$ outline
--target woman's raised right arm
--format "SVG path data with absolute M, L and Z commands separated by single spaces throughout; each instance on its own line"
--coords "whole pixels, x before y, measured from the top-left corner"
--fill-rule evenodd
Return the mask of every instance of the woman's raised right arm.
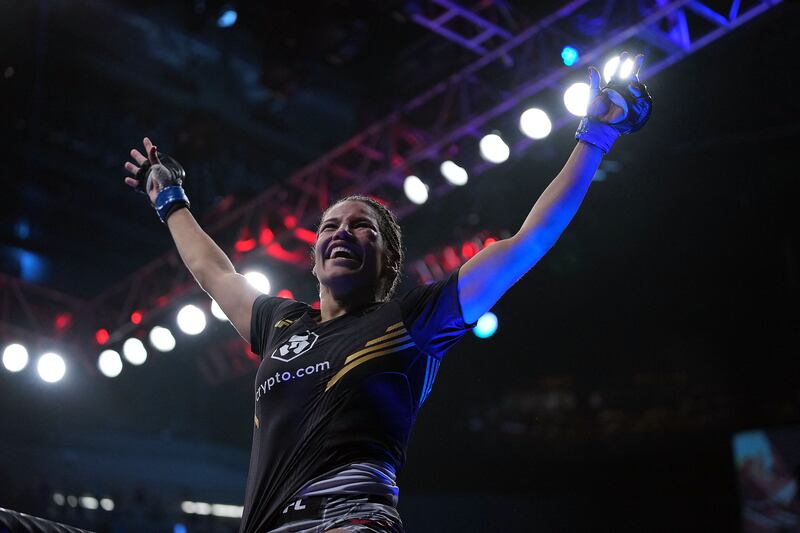
M 250 322 L 253 304 L 260 292 L 250 285 L 244 276 L 238 274 L 230 260 L 214 241 L 205 233 L 187 208 L 188 200 L 180 187 L 180 181 L 175 181 L 171 172 L 162 165 L 158 158 L 156 147 L 146 137 L 143 142 L 148 158 L 135 149 L 131 150 L 131 156 L 137 164 L 126 162 L 124 167 L 134 175 L 124 180 L 131 187 L 140 187 L 137 175 L 142 165 L 146 162 L 151 166 L 147 183 L 142 185 L 150 200 L 169 229 L 181 258 L 202 289 L 215 300 L 242 337 L 250 343 Z M 180 191 L 164 191 L 168 188 L 180 188 Z

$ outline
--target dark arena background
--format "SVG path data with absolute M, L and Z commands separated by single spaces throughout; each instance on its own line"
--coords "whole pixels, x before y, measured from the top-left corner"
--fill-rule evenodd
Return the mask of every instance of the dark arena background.
M 410 533 L 616 531 L 800 532 L 800 274 L 798 74 L 800 3 L 787 1 L 441 1 L 222 2 L 218 0 L 0 0 L 0 118 L 2 169 L 0 264 L 0 507 L 96 532 L 232 533 L 239 530 L 252 434 L 256 358 L 227 322 L 211 315 L 211 303 L 179 261 L 170 236 L 143 197 L 125 186 L 123 163 L 145 135 L 185 165 L 193 214 L 243 272 L 261 272 L 273 293 L 312 303 L 318 298 L 307 252 L 323 207 L 344 195 L 365 192 L 388 204 L 400 218 L 407 255 L 402 290 L 442 278 L 486 245 L 513 234 L 571 152 L 578 119 L 565 108 L 564 91 L 623 50 L 646 55 L 641 77 L 654 97 L 653 118 L 640 133 L 620 139 L 601 165 L 578 213 L 556 245 L 492 310 L 498 323 L 480 338 L 472 333 L 447 354 L 428 400 L 417 421 L 400 481 L 399 510 Z M 545 138 L 531 139 L 519 130 L 520 115 L 529 106 L 545 110 L 553 128 Z M 478 142 L 493 131 L 511 148 L 506 162 L 484 160 Z M 448 159 L 467 171 L 468 182 L 445 179 L 439 165 Z M 427 202 L 414 203 L 409 174 L 427 183 Z

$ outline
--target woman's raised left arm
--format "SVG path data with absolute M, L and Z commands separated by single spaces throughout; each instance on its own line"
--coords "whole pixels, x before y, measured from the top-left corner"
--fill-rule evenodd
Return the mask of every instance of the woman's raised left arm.
M 578 143 L 563 168 L 535 203 L 518 232 L 511 237 L 494 243 L 471 258 L 461 267 L 458 283 L 459 297 L 465 322 L 472 323 L 490 309 L 510 287 L 538 262 L 541 257 L 553 246 L 576 213 L 602 160 L 618 135 L 630 133 L 642 127 L 649 117 L 652 102 L 645 86 L 638 81 L 638 74 L 643 58 L 640 54 L 634 61 L 632 72 L 627 78 L 616 77 L 600 92 L 600 72 L 590 67 L 591 101 L 587 115 L 581 122 L 576 135 Z M 623 53 L 620 63 L 624 64 L 628 54 Z

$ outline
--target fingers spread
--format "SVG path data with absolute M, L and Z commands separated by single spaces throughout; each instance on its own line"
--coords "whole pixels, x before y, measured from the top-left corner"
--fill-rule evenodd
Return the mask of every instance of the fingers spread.
M 128 185 L 135 188 L 138 184 L 138 181 L 130 177 L 126 177 L 124 181 Z
M 600 78 L 600 74 L 598 70 L 593 67 L 589 67 L 590 83 L 590 98 L 593 99 L 599 94 Z
M 130 162 L 126 162 L 124 166 L 126 170 L 130 172 L 135 176 L 139 171 L 140 167 L 138 167 Z
M 132 149 L 130 152 L 131 157 L 140 165 L 146 161 L 147 161 L 147 158 L 143 155 L 136 149 Z
M 636 78 L 638 78 L 639 72 L 642 66 L 644 59 L 644 55 L 642 54 L 638 54 L 635 59 L 634 61 L 633 74 Z
M 150 162 L 153 165 L 160 164 L 160 161 L 157 154 L 157 147 L 152 145 L 150 146 L 148 154 Z

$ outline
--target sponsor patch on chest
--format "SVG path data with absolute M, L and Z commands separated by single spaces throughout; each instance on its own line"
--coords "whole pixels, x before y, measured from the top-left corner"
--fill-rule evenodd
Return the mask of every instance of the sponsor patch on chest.
M 309 330 L 302 334 L 294 334 L 283 344 L 274 350 L 270 357 L 279 361 L 288 362 L 311 350 L 318 339 L 319 335 Z

